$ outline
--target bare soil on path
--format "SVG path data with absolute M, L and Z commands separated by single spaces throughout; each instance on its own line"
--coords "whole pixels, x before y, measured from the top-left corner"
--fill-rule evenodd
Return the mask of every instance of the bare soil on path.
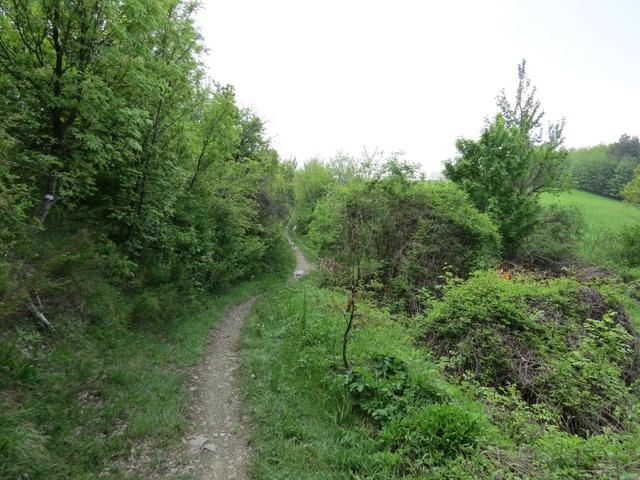
M 250 424 L 249 419 L 243 410 L 238 374 L 239 362 L 237 350 L 243 323 L 257 298 L 255 295 L 228 309 L 220 322 L 211 332 L 206 355 L 202 363 L 194 369 L 192 376 L 192 401 L 188 410 L 189 428 L 184 442 L 188 450 L 187 462 L 182 471 L 203 480 L 245 480 L 249 477 L 247 469 L 251 452 L 249 441 Z M 308 272 L 312 267 L 297 246 L 292 244 L 296 259 L 296 268 L 294 276 L 301 276 Z

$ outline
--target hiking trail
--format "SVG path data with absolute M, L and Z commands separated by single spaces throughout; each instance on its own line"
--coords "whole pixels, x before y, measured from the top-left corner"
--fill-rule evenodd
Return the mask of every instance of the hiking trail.
M 252 296 L 227 309 L 218 325 L 211 331 L 206 354 L 202 362 L 193 370 L 191 387 L 192 399 L 187 415 L 189 426 L 185 439 L 185 445 L 188 450 L 187 462 L 182 471 L 202 480 L 246 480 L 248 476 L 247 469 L 251 452 L 249 444 L 250 430 L 249 418 L 243 410 L 238 375 L 239 362 L 238 353 L 238 345 L 244 320 L 250 311 L 258 296 Z M 298 247 L 289 240 L 296 257 L 296 268 L 292 276 L 297 278 L 307 273 L 312 267 Z

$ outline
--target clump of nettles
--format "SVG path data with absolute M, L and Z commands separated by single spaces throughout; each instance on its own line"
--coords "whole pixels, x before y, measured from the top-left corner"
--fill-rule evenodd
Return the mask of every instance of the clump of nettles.
M 376 355 L 365 365 L 346 372 L 343 378 L 355 410 L 369 418 L 378 430 L 378 445 L 381 452 L 389 452 L 382 455 L 395 471 L 402 474 L 442 464 L 457 457 L 472 454 L 481 441 L 484 426 L 477 415 L 452 402 L 448 394 L 422 376 L 412 374 L 406 363 L 399 359 L 388 355 Z
M 606 289 L 584 285 L 571 278 L 559 278 L 541 281 L 525 276 L 517 276 L 512 280 L 505 280 L 492 271 L 474 274 L 468 281 L 450 285 L 441 301 L 435 303 L 426 318 L 424 340 L 440 356 L 447 371 L 456 376 L 469 375 L 482 385 L 500 389 L 514 386 L 525 401 L 531 404 L 544 404 L 558 413 L 558 426 L 568 432 L 584 436 L 602 432 L 607 428 L 623 430 L 632 423 L 633 406 L 638 400 L 640 356 L 640 339 L 624 310 Z

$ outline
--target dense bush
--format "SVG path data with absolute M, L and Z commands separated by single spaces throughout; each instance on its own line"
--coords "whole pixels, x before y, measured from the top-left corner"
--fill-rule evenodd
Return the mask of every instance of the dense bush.
M 320 255 L 333 261 L 333 271 L 338 273 L 357 267 L 368 286 L 399 306 L 415 312 L 422 308 L 421 291 L 425 288 L 433 293 L 442 282 L 445 274 L 464 276 L 473 270 L 492 263 L 499 249 L 499 235 L 488 216 L 477 211 L 463 192 L 452 183 L 420 181 L 412 177 L 411 171 L 402 166 L 390 164 L 378 179 L 358 179 L 334 189 L 317 205 L 310 228 L 310 237 L 319 248 Z
M 294 205 L 291 222 L 295 225 L 297 232 L 304 235 L 308 232 L 309 225 L 313 219 L 313 212 L 315 207 L 318 202 L 327 192 L 335 182 L 332 172 L 328 167 L 317 160 L 313 160 L 306 163 L 301 170 L 296 171 L 293 181 Z
M 616 256 L 616 260 L 621 264 L 628 267 L 636 267 L 640 266 L 640 223 L 636 223 L 623 227 L 617 236 L 616 249 L 614 255 Z
M 581 210 L 574 206 L 569 207 L 553 204 L 542 207 L 537 227 L 523 242 L 517 257 L 518 262 L 525 264 L 556 268 L 576 260 L 578 256 L 579 243 L 585 228 L 585 223 Z
M 369 367 L 357 367 L 352 370 L 345 372 L 345 383 L 357 408 L 374 419 L 380 421 L 403 416 L 407 409 L 416 403 L 444 402 L 447 398 L 446 394 L 436 389 L 433 385 L 423 382 L 418 378 L 412 378 L 406 364 L 397 358 L 385 355 L 379 355 L 371 359 Z
M 475 273 L 468 281 L 451 283 L 442 301 L 435 303 L 426 318 L 424 339 L 442 358 L 447 370 L 458 375 L 469 374 L 483 385 L 502 388 L 514 385 L 529 404 L 542 403 L 553 407 L 560 414 L 559 426 L 570 432 L 585 435 L 591 432 L 599 432 L 608 427 L 616 429 L 625 428 L 637 399 L 634 387 L 639 371 L 638 355 L 640 340 L 622 308 L 612 296 L 593 287 L 585 286 L 569 278 L 540 281 L 519 274 L 510 282 L 493 272 Z

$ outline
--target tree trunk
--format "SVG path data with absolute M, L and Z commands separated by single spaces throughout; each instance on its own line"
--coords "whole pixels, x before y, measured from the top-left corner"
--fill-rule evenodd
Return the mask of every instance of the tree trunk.
M 50 210 L 56 199 L 58 179 L 56 172 L 51 172 L 48 177 L 47 187 L 42 199 L 37 210 L 37 216 L 41 223 L 45 223 L 44 222 Z

